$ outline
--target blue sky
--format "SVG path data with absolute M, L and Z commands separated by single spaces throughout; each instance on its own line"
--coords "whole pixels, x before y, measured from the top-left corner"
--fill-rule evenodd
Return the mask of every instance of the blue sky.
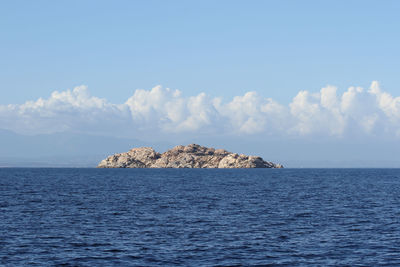
M 400 2 L 395 1 L 133 1 L 1 1 L 0 6 L 1 51 L 0 77 L 2 90 L 0 104 L 19 103 L 47 96 L 54 90 L 63 90 L 84 84 L 89 86 L 91 93 L 117 103 L 125 101 L 137 88 L 149 89 L 157 85 L 178 89 L 188 96 L 202 92 L 227 98 L 254 90 L 266 97 L 271 97 L 282 103 L 289 103 L 299 90 L 315 91 L 328 84 L 336 85 L 343 91 L 352 85 L 366 87 L 374 80 L 378 80 L 387 92 L 394 94 L 398 90 L 400 65 L 399 51 Z
M 146 143 L 183 144 L 195 142 L 272 157 L 279 154 L 280 159 L 289 158 L 300 163 L 305 157 L 302 151 L 307 150 L 307 160 L 330 160 L 336 158 L 359 161 L 376 159 L 390 160 L 399 148 L 400 128 L 400 31 L 400 1 L 88 1 L 0 1 L 0 129 L 26 135 L 68 133 L 140 140 Z

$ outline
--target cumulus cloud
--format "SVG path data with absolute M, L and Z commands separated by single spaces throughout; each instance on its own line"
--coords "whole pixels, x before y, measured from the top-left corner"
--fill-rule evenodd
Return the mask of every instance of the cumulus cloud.
M 382 134 L 400 137 L 400 97 L 394 97 L 380 88 L 378 82 L 374 81 L 368 90 L 358 87 L 351 87 L 339 95 L 336 86 L 326 86 L 318 92 L 301 91 L 294 97 L 289 105 L 283 105 L 256 92 L 249 92 L 229 100 L 201 93 L 194 96 L 183 96 L 182 92 L 157 86 L 149 90 L 138 89 L 124 103 L 116 104 L 91 95 L 85 85 L 61 92 L 55 91 L 47 98 L 41 98 L 18 105 L 0 105 L 0 128 L 26 134 L 48 133 L 66 131 L 105 134 L 113 134 L 139 137 L 143 135 L 158 133 L 159 135 L 180 133 L 250 135 L 254 134 L 300 136 L 322 135 L 336 137 L 341 137 L 351 134 L 377 135 Z

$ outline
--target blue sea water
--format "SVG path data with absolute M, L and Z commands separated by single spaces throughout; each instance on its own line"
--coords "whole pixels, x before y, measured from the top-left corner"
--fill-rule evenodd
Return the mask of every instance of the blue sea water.
M 187 266 L 400 266 L 400 169 L 256 169 L 216 170 L 192 169 L 0 169 L 0 264 L 6 266 Z

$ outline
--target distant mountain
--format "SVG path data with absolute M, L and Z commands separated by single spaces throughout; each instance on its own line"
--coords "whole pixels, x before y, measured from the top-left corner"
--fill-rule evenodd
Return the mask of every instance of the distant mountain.
M 295 138 L 283 141 L 279 138 L 275 138 L 268 136 L 253 136 L 247 138 L 224 135 L 219 137 L 199 136 L 192 134 L 171 135 L 162 137 L 169 142 L 148 142 L 133 138 L 124 138 L 67 132 L 50 134 L 32 135 L 23 135 L 0 129 L 0 167 L 96 167 L 101 160 L 116 153 L 126 152 L 135 147 L 149 146 L 158 151 L 163 152 L 176 145 L 181 144 L 199 143 L 210 147 L 223 148 L 232 151 L 237 151 L 249 155 L 258 155 L 273 162 L 281 163 L 288 168 L 302 167 L 307 168 L 313 167 L 322 168 L 358 167 L 367 168 L 383 167 L 390 168 L 400 168 L 400 159 L 398 155 L 400 144 L 397 140 L 383 140 L 376 138 L 373 143 L 359 138 L 330 140 L 322 138 Z M 152 137 L 145 136 L 149 141 Z
M 161 150 L 168 148 L 171 144 L 155 143 L 150 144 L 137 139 L 121 138 L 83 134 L 65 132 L 61 133 L 34 135 L 22 135 L 6 130 L 0 130 L 0 167 L 94 167 L 105 157 L 109 155 L 128 150 L 133 147 L 144 146 L 154 146 Z

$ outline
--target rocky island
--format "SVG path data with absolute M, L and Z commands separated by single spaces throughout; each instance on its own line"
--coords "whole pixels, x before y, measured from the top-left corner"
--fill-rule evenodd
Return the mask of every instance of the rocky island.
M 283 168 L 282 165 L 266 161 L 264 161 L 261 157 L 232 153 L 222 149 L 207 148 L 196 144 L 191 144 L 186 146 L 177 146 L 161 154 L 155 151 L 153 148 L 149 147 L 134 148 L 129 151 L 124 153 L 120 153 L 110 156 L 103 160 L 98 164 L 97 168 Z

